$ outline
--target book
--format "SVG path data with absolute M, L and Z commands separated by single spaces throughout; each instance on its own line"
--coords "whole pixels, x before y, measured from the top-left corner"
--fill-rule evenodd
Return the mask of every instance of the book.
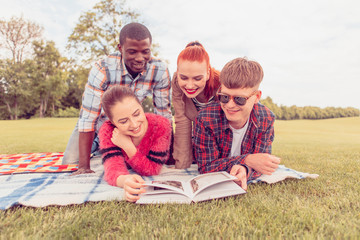
M 142 204 L 171 203 L 185 203 L 189 204 L 193 202 L 197 202 L 243 194 L 247 192 L 234 182 L 237 178 L 224 171 L 220 172 L 208 173 L 195 176 L 185 181 L 177 179 L 177 176 L 167 176 L 167 179 L 152 181 L 146 181 L 144 185 L 146 192 L 140 195 L 140 199 L 135 203 Z

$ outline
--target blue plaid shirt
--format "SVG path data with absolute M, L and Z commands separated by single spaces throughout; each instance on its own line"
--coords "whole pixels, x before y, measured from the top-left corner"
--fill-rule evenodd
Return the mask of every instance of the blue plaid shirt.
M 85 87 L 82 100 L 82 105 L 78 124 L 79 132 L 83 132 L 98 131 L 101 126 L 107 119 L 101 107 L 101 96 L 108 87 L 119 84 L 120 85 L 127 86 L 134 90 L 135 94 L 141 102 L 147 97 L 153 97 L 154 113 L 162 115 L 172 121 L 170 106 L 170 86 L 170 75 L 166 64 L 160 60 L 153 58 L 148 62 L 145 70 L 134 79 L 132 77 L 128 72 L 126 68 L 120 52 L 108 56 L 94 64 L 89 74 L 88 81 Z

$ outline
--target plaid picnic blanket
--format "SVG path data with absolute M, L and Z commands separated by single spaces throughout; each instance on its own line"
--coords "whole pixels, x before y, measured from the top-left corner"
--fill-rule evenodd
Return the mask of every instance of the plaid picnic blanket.
M 43 172 L 71 172 L 77 170 L 77 165 L 61 165 L 63 154 L 62 152 L 50 153 L 52 152 L 44 152 L 42 153 L 36 153 L 14 154 L 0 154 L 0 175 L 36 172 L 38 173 Z
M 90 162 L 91 168 L 95 173 L 72 176 L 70 172 L 42 172 L 44 173 L 35 172 L 27 174 L 6 174 L 0 175 L 0 210 L 5 210 L 13 206 L 19 205 L 35 207 L 43 207 L 51 205 L 61 205 L 80 204 L 91 201 L 104 201 L 123 200 L 123 189 L 118 187 L 111 186 L 103 180 L 104 171 L 100 155 L 92 158 Z M 274 183 L 281 181 L 287 178 L 294 178 L 298 179 L 309 178 L 317 178 L 318 174 L 312 174 L 300 172 L 281 165 L 271 176 L 263 175 L 255 180 L 247 183 L 255 183 L 259 182 Z M 193 164 L 189 169 L 174 169 L 164 166 L 160 174 L 156 176 L 144 177 L 144 180 L 161 180 L 166 179 L 168 175 L 175 176 L 180 180 L 186 180 L 199 174 L 197 169 L 197 165 Z M 35 154 L 39 159 L 40 162 L 42 158 Z

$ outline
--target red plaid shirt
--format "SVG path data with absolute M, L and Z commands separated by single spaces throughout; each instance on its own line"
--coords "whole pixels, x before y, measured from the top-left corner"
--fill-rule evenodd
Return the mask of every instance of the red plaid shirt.
M 244 160 L 248 154 L 259 153 L 267 153 L 271 154 L 271 145 L 274 139 L 274 126 L 275 116 L 268 108 L 261 104 L 255 104 L 250 115 L 249 125 L 241 145 L 241 156 L 229 157 L 231 150 L 233 134 L 228 121 L 219 103 L 215 103 L 199 112 L 195 122 L 193 144 L 194 142 L 194 153 L 198 164 L 199 172 L 203 173 L 221 171 L 225 171 L 229 172 L 234 165 L 245 165 Z M 262 174 L 253 170 L 250 178 L 256 178 Z

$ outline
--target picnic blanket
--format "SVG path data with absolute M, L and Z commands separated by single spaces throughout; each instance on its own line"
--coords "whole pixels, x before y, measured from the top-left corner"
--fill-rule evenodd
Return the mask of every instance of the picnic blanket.
M 44 152 L 42 153 L 36 153 L 14 154 L 10 154 L 8 155 L 4 154 L 0 154 L 0 175 L 13 174 L 23 173 L 38 172 L 71 172 L 77 170 L 77 165 L 61 165 L 63 154 L 62 152 L 51 153 L 49 152 Z
M 104 171 L 100 155 L 91 159 L 90 164 L 95 173 L 72 176 L 70 172 L 37 172 L 25 174 L 7 174 L 0 175 L 0 209 L 5 210 L 13 206 L 20 205 L 34 207 L 43 207 L 51 205 L 61 205 L 80 204 L 91 201 L 104 201 L 123 200 L 123 189 L 121 188 L 108 185 L 103 179 Z M 300 172 L 281 165 L 271 176 L 263 175 L 255 180 L 248 182 L 249 183 L 265 182 L 270 184 L 278 182 L 288 178 L 304 179 L 302 178 L 314 178 L 319 175 Z M 181 170 L 164 166 L 159 176 L 144 177 L 145 180 L 160 180 L 165 179 L 169 175 L 176 175 L 182 180 L 186 180 L 194 176 L 198 175 L 197 165 L 193 164 L 190 168 Z M 56 162 L 60 163 L 61 157 Z

